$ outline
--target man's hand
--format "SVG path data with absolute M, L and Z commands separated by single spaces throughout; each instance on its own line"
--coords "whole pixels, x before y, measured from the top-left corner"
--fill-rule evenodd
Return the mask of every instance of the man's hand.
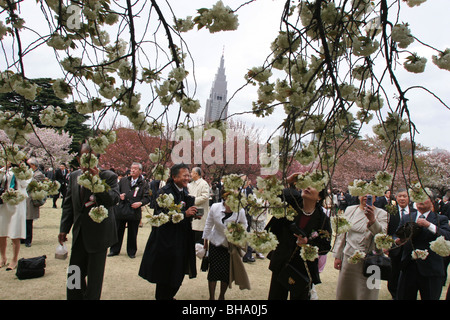
M 417 224 L 422 227 L 427 228 L 430 226 L 430 222 L 425 219 L 421 218 L 418 218 L 417 220 Z
M 120 200 L 124 201 L 125 199 L 125 193 L 121 193 L 123 194 L 120 194 Z
M 197 212 L 197 208 L 194 206 L 192 206 L 188 208 L 185 212 L 186 216 L 189 217 L 195 216 L 195 215 Z
M 131 207 L 134 209 L 136 209 L 142 206 L 142 202 L 135 202 L 131 204 Z
M 58 241 L 62 246 L 63 244 L 63 243 L 67 241 L 67 233 L 60 233 L 58 236 Z

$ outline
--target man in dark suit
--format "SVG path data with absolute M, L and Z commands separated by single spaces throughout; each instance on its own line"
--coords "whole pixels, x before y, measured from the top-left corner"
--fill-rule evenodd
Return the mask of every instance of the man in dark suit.
M 189 167 L 184 164 L 176 164 L 171 168 L 170 175 L 166 185 L 158 191 L 158 196 L 162 194 L 173 194 L 175 204 L 182 204 L 181 212 L 183 213 L 184 219 L 177 223 L 170 221 L 158 227 L 153 226 L 144 253 L 138 275 L 152 283 L 156 283 L 155 299 L 160 300 L 172 300 L 178 291 L 186 273 L 191 279 L 197 276 L 194 234 L 192 227 L 192 221 L 197 211 L 194 205 L 195 198 L 188 194 L 187 186 L 190 180 L 190 174 Z M 155 214 L 159 214 L 165 210 L 157 205 L 155 209 Z
M 391 203 L 391 192 L 390 190 L 386 190 L 383 197 L 377 197 L 376 201 L 374 202 L 374 206 L 382 209 L 385 210 L 386 206 Z
M 60 186 L 59 193 L 53 196 L 53 208 L 57 208 L 56 203 L 57 200 L 60 196 L 61 194 L 62 202 L 60 203 L 63 203 L 67 191 L 67 187 L 69 171 L 68 170 L 65 163 L 61 163 L 58 169 L 55 170 L 54 176 L 55 180 L 59 182 Z
M 135 258 L 137 250 L 137 238 L 140 221 L 142 217 L 142 206 L 146 205 L 150 202 L 149 187 L 147 182 L 142 175 L 142 164 L 135 162 L 131 164 L 130 172 L 130 176 L 122 178 L 119 183 L 120 202 L 114 209 L 115 217 L 117 225 L 118 235 L 118 242 L 111 247 L 108 256 L 114 256 L 119 254 L 121 249 L 126 225 L 127 227 L 127 253 L 130 258 Z
M 442 199 L 441 204 L 439 210 L 440 214 L 443 215 L 447 216 L 450 220 L 450 207 L 449 194 L 446 194 Z
M 402 250 L 401 267 L 401 271 L 399 280 L 397 298 L 400 300 L 416 300 L 418 290 L 422 300 L 439 300 L 443 286 L 444 272 L 444 267 L 443 258 L 430 249 L 430 242 L 435 240 L 440 236 L 444 236 L 445 240 L 450 240 L 450 227 L 446 216 L 439 215 L 432 211 L 432 201 L 429 197 L 426 201 L 416 204 L 418 212 L 413 212 L 403 217 L 399 228 L 409 222 L 414 222 L 421 228 L 409 238 L 405 239 L 396 238 L 396 243 L 400 244 L 404 243 Z M 425 260 L 419 259 L 413 259 L 411 255 L 414 249 L 428 250 L 428 255 Z
M 67 235 L 72 227 L 72 246 L 69 266 L 76 266 L 79 271 L 81 278 L 79 279 L 80 286 L 67 284 L 67 299 L 85 299 L 96 300 L 100 299 L 103 281 L 107 249 L 112 245 L 117 242 L 117 233 L 115 220 L 113 214 L 109 212 L 108 217 L 100 223 L 93 221 L 89 215 L 89 211 L 96 205 L 102 205 L 109 210 L 113 206 L 117 204 L 119 200 L 119 191 L 117 181 L 117 175 L 111 171 L 107 170 L 101 170 L 97 168 L 91 168 L 90 171 L 92 175 L 98 175 L 109 185 L 110 189 L 104 192 L 92 194 L 90 190 L 80 186 L 78 183 L 78 177 L 84 172 L 81 170 L 74 171 L 70 176 L 67 192 L 63 206 L 60 228 L 60 233 L 58 236 L 59 243 L 62 244 L 67 240 Z M 87 144 L 82 144 L 80 152 L 80 156 L 91 151 Z M 68 281 L 71 276 L 68 272 Z M 90 280 L 86 283 L 86 277 Z
M 399 189 L 396 194 L 397 204 L 393 213 L 389 213 L 389 221 L 388 225 L 387 234 L 395 238 L 395 234 L 400 224 L 401 219 L 405 216 L 417 212 L 410 203 L 410 199 L 408 193 L 406 189 Z M 397 296 L 398 281 L 400 274 L 400 265 L 402 254 L 402 246 L 391 249 L 388 254 L 391 260 L 392 270 L 391 276 L 387 284 L 388 289 L 393 299 L 396 300 Z

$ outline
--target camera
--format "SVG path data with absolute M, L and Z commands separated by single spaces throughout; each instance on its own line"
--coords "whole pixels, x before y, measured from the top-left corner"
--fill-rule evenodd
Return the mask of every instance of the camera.
M 202 207 L 197 207 L 197 211 L 195 215 L 200 217 L 204 215 L 204 208 Z
M 372 206 L 373 204 L 373 199 L 372 195 L 367 195 L 366 206 Z

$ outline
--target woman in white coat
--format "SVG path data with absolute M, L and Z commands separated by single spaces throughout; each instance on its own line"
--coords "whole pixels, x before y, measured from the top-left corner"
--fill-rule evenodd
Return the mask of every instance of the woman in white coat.
M 209 271 L 207 276 L 209 288 L 210 300 L 215 300 L 215 291 L 217 282 L 221 281 L 219 300 L 224 300 L 226 291 L 230 281 L 230 256 L 228 242 L 226 238 L 225 231 L 227 224 L 231 222 L 237 222 L 243 225 L 244 229 L 247 229 L 247 221 L 244 208 L 237 212 L 232 212 L 229 206 L 226 205 L 224 201 L 218 203 L 214 203 L 211 207 L 205 223 L 205 227 L 203 233 L 203 238 L 205 242 L 205 247 L 209 252 Z
M 20 248 L 20 240 L 26 238 L 26 207 L 27 187 L 31 179 L 23 181 L 15 178 L 10 169 L 2 168 L 0 172 L 1 178 L 1 186 L 7 186 L 7 188 L 14 188 L 20 192 L 25 196 L 23 201 L 14 206 L 4 203 L 0 205 L 0 254 L 1 258 L 0 263 L 0 267 L 7 267 L 6 270 L 8 271 L 16 269 L 17 265 Z M 6 249 L 7 247 L 7 238 L 12 239 L 13 249 L 13 257 L 7 266 Z

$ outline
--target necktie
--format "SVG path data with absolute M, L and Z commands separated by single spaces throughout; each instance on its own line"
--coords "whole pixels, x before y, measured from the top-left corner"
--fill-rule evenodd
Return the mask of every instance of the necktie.
M 419 217 L 420 218 L 425 219 L 425 217 L 422 213 Z
M 401 213 L 401 217 L 403 217 L 405 213 L 405 209 L 403 208 L 402 207 Z

